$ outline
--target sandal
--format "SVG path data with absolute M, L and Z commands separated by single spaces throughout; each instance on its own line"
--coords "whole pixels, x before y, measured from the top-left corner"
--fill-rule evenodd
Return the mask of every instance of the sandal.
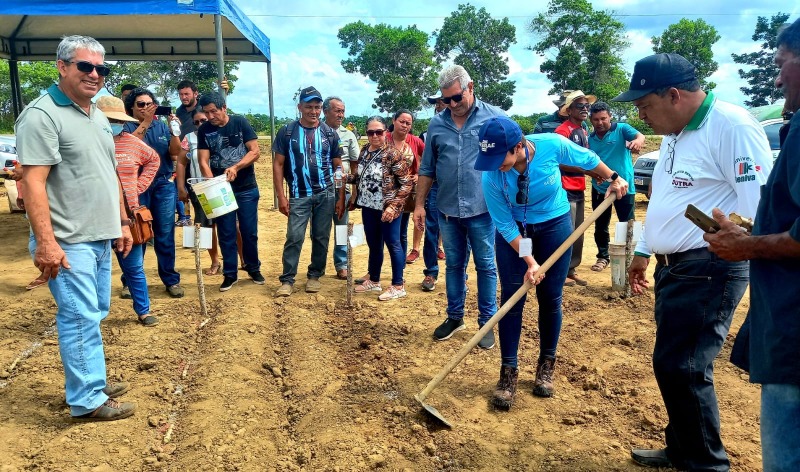
M 41 286 L 45 284 L 47 284 L 48 280 L 46 279 L 37 278 L 31 282 L 26 286 L 26 290 L 32 290 Z
M 204 271 L 204 275 L 210 276 L 219 275 L 221 267 L 221 263 L 212 263 L 212 264 L 209 269 L 208 269 Z
M 609 264 L 608 260 L 602 258 L 598 258 L 595 264 L 591 266 L 591 270 L 596 272 L 600 272 L 604 270 Z

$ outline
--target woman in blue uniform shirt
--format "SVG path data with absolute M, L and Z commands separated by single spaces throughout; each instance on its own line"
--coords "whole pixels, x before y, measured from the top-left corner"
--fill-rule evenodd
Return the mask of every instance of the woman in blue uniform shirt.
M 607 195 L 614 191 L 619 197 L 627 193 L 628 183 L 605 165 L 593 151 L 576 145 L 559 135 L 547 133 L 523 137 L 520 127 L 506 116 L 497 116 L 487 121 L 479 131 L 480 151 L 474 169 L 483 171 L 482 184 L 487 205 L 497 230 L 495 240 L 497 264 L 501 287 L 501 302 L 505 303 L 527 280 L 535 285 L 539 311 L 540 350 L 533 393 L 542 397 L 550 397 L 553 392 L 553 377 L 557 346 L 562 320 L 562 290 L 570 259 L 570 250 L 566 251 L 548 271 L 547 277 L 533 276 L 539 268 L 538 262 L 547 259 L 572 233 L 569 202 L 560 181 L 559 164 L 578 167 L 611 182 Z M 501 375 L 493 396 L 493 405 L 506 410 L 512 405 L 517 385 L 517 354 L 522 324 L 522 313 L 526 297 L 522 297 L 499 323 L 501 358 Z

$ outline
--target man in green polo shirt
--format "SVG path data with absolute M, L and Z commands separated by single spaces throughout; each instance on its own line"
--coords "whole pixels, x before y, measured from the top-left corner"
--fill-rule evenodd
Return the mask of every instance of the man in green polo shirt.
M 66 399 L 74 421 L 106 421 L 124 418 L 134 414 L 135 404 L 112 400 L 129 389 L 126 383 L 109 384 L 106 380 L 106 369 L 100 323 L 108 314 L 110 303 L 111 271 L 111 246 L 126 256 L 131 249 L 132 239 L 116 173 L 115 147 L 109 122 L 90 100 L 102 89 L 109 70 L 103 63 L 105 50 L 95 39 L 82 36 L 66 36 L 56 49 L 59 82 L 25 108 L 15 124 L 18 154 L 24 170 L 25 202 L 33 234 L 29 248 L 36 266 L 42 273 L 58 306 L 56 315 L 60 352 L 65 374 Z

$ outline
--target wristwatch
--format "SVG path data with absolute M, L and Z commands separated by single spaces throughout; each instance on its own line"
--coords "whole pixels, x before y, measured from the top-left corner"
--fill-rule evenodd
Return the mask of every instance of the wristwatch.
M 605 181 L 610 182 L 616 181 L 619 176 L 620 175 L 616 172 L 613 172 L 610 177 Z
M 121 226 L 132 226 L 132 223 L 130 219 L 121 219 Z

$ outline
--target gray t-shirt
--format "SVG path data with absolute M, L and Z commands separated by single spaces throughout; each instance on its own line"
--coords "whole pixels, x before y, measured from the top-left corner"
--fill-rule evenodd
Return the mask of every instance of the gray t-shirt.
M 350 173 L 350 162 L 357 163 L 360 151 L 358 140 L 354 134 L 354 133 L 343 126 L 336 129 L 339 139 L 339 144 L 341 151 L 341 156 L 344 173 Z
M 107 117 L 93 104 L 88 115 L 54 85 L 41 96 L 29 104 L 20 115 L 15 125 L 19 160 L 23 166 L 44 165 L 51 167 L 46 183 L 51 221 L 55 237 L 58 241 L 70 244 L 115 239 L 121 236 L 119 186 L 116 174 L 115 144 Z

